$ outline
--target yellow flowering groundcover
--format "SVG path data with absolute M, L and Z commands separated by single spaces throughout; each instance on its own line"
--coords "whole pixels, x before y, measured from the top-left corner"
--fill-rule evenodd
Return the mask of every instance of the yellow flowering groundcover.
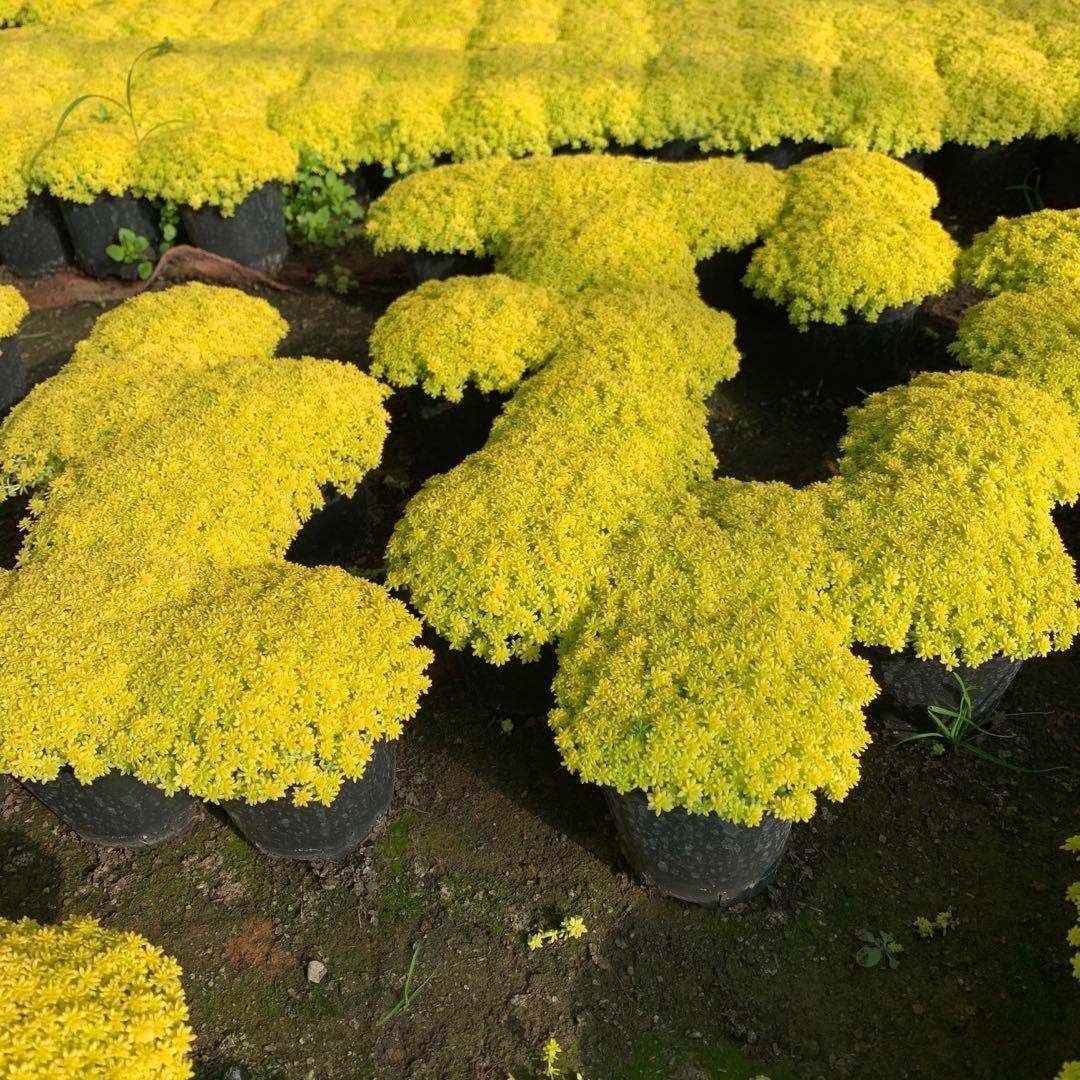
M 29 307 L 19 291 L 11 286 L 0 285 L 0 339 L 8 338 L 16 334 L 23 320 L 29 312 Z
M 1059 0 L 1032 5 L 1013 0 L 760 0 L 585 0 L 562 4 L 545 0 L 368 0 L 344 5 L 337 0 L 250 0 L 162 5 L 158 0 L 0 0 L 0 23 L 21 24 L 0 37 L 0 221 L 18 209 L 26 197 L 25 161 L 50 133 L 66 103 L 89 91 L 123 101 L 126 69 L 140 50 L 168 36 L 178 48 L 142 69 L 134 91 L 144 130 L 166 120 L 209 121 L 237 134 L 234 146 L 203 156 L 192 174 L 185 172 L 186 137 L 162 147 L 192 197 L 266 171 L 265 142 L 246 133 L 270 128 L 297 150 L 305 145 L 337 170 L 370 161 L 397 173 L 429 166 L 437 160 L 548 153 L 557 146 L 658 145 L 674 139 L 698 139 L 706 148 L 746 150 L 788 138 L 902 154 L 952 141 L 979 145 L 1030 135 L 1075 135 L 1080 129 L 1080 36 L 1075 3 Z M 96 161 L 74 142 L 61 149 L 48 170 L 62 189 L 106 189 L 106 182 L 136 187 L 134 166 L 117 146 Z M 125 118 L 113 105 L 89 103 L 90 122 L 124 137 Z M 235 174 L 228 159 L 250 151 L 257 160 Z M 168 170 L 150 171 L 147 191 L 158 194 Z
M 94 919 L 78 917 L 57 926 L 41 926 L 28 919 L 13 921 L 0 919 L 0 1028 L 0 1076 L 59 1080 L 182 1080 L 193 1075 L 188 1052 L 195 1038 L 187 1023 L 187 1011 L 177 962 L 137 934 L 105 930 Z
M 301 524 L 322 502 L 325 485 L 350 493 L 379 459 L 387 425 L 384 387 L 355 368 L 334 361 L 271 356 L 286 327 L 270 305 L 232 290 L 190 285 L 133 300 L 102 318 L 64 371 L 36 388 L 0 428 L 0 463 L 9 490 L 33 490 L 27 537 L 15 570 L 0 574 L 0 772 L 48 781 L 66 764 L 86 783 L 115 767 L 171 792 L 183 788 L 202 798 L 265 801 L 291 792 L 296 803 L 332 801 L 343 779 L 361 776 L 377 739 L 396 738 L 425 688 L 428 652 L 414 645 L 419 623 L 380 587 L 333 567 L 307 569 L 284 562 L 285 549 Z
M 958 261 L 957 270 L 961 281 L 993 294 L 1005 291 L 1025 291 L 1038 286 L 1051 284 L 1080 283 L 1080 209 L 1067 210 L 1044 210 L 1016 218 L 1002 218 L 977 236 Z

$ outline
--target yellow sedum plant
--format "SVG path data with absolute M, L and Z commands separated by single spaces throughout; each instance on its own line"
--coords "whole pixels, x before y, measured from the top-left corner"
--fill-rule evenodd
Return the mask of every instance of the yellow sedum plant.
M 836 601 L 851 613 L 854 641 L 901 651 L 910 645 L 919 657 L 937 657 L 950 666 L 960 662 L 974 666 L 997 655 L 1021 659 L 1068 647 L 1080 627 L 1080 590 L 1074 568 L 1050 515 L 1055 505 L 1074 501 L 1080 493 L 1080 431 L 1064 405 L 1026 383 L 985 373 L 924 373 L 910 383 L 870 396 L 862 406 L 849 412 L 849 431 L 841 443 L 840 475 L 825 486 L 828 543 L 837 556 Z
M 271 182 L 287 182 L 295 176 L 299 160 L 297 151 L 285 138 L 261 124 L 231 120 L 227 122 L 206 121 L 166 127 L 144 141 L 139 157 L 133 187 L 142 193 L 198 208 L 204 205 L 217 207 L 225 218 L 231 216 L 240 202 L 255 190 Z
M 786 200 L 776 223 L 752 257 L 743 282 L 756 294 L 786 308 L 791 322 L 804 330 L 811 322 L 842 324 L 855 317 L 874 323 L 885 309 L 921 301 L 927 295 L 945 290 L 952 284 L 957 245 L 930 215 L 938 199 L 933 183 L 900 163 L 879 154 L 837 149 L 808 159 L 787 171 Z
M 0 285 L 0 340 L 12 337 L 17 334 L 18 330 L 29 311 L 29 307 L 22 295 L 17 289 L 12 286 Z
M 269 305 L 234 292 L 193 285 L 142 298 L 104 317 L 71 366 L 37 389 L 0 429 L 0 457 L 9 487 L 34 489 L 28 533 L 15 570 L 0 576 L 0 771 L 48 781 L 66 764 L 86 783 L 115 768 L 171 792 L 183 788 L 200 797 L 259 802 L 291 793 L 296 804 L 332 801 L 343 780 L 361 776 L 377 739 L 396 737 L 417 706 L 429 653 L 415 645 L 417 621 L 381 588 L 334 568 L 303 569 L 283 561 L 297 527 L 322 503 L 326 485 L 349 494 L 379 459 L 387 425 L 383 386 L 352 367 L 328 360 L 272 358 L 285 324 Z M 116 400 L 99 409 L 111 384 Z
M 183 1080 L 193 1075 L 189 1052 L 193 1043 L 178 963 L 136 933 L 106 930 L 93 918 L 75 917 L 58 926 L 42 926 L 29 919 L 0 921 L 0 1032 L 0 1076 L 33 1077 L 39 1080 Z
M 1067 210 L 1044 210 L 1017 218 L 1002 218 L 975 238 L 970 248 L 963 253 L 958 263 L 958 274 L 961 281 L 994 295 L 1007 291 L 1024 291 L 1045 285 L 1064 284 L 1080 284 L 1080 209 Z
M 1023 292 L 1004 292 L 972 306 L 966 313 L 949 351 L 960 364 L 975 370 L 1023 380 L 1063 402 L 1080 422 L 1080 280 L 1079 276 L 1076 281 L 1031 288 Z
M 869 741 L 861 711 L 877 692 L 866 662 L 848 652 L 844 624 L 814 611 L 815 567 L 822 516 L 816 495 L 778 485 L 698 484 L 679 506 L 643 521 L 614 552 L 590 605 L 562 639 L 554 688 L 558 705 L 549 718 L 564 763 L 585 780 L 623 791 L 642 789 L 656 812 L 681 807 L 692 813 L 714 812 L 731 821 L 754 827 L 768 814 L 789 820 L 806 820 L 815 812 L 817 792 L 841 800 L 858 779 L 858 757 Z

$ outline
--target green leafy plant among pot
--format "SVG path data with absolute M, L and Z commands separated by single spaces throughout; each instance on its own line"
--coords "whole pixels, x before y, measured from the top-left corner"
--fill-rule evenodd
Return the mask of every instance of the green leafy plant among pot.
M 185 1080 L 194 1074 L 189 1052 L 194 1042 L 177 962 L 138 934 L 105 929 L 93 918 L 73 917 L 59 925 L 42 926 L 27 918 L 16 922 L 0 918 L 0 979 L 4 987 L 0 1018 L 4 1037 L 0 1045 L 0 1072 L 6 1075 L 46 1076 L 62 1080 L 123 1076 L 138 1080 Z
M 0 769 L 24 779 L 48 802 L 51 783 L 92 785 L 118 773 L 164 794 L 255 804 L 287 798 L 297 807 L 333 805 L 343 786 L 363 779 L 369 763 L 379 757 L 417 707 L 429 654 L 414 644 L 419 624 L 385 589 L 333 567 L 305 568 L 284 562 L 284 551 L 303 520 L 322 504 L 325 485 L 350 493 L 378 461 L 387 425 L 383 387 L 351 366 L 325 360 L 273 358 L 286 324 L 268 304 L 233 291 L 192 285 L 140 297 L 103 316 L 63 372 L 36 388 L 0 429 L 0 466 L 10 490 L 35 491 L 30 526 L 17 569 L 0 575 L 3 729 L 0 735 Z
M 305 148 L 301 150 L 296 177 L 286 188 L 285 217 L 291 240 L 296 242 L 338 249 L 360 234 L 364 208 L 354 186 L 328 167 L 318 154 Z

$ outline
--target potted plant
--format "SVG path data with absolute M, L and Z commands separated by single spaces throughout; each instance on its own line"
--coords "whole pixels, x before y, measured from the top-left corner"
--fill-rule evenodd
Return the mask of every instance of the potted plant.
M 786 201 L 776 222 L 750 260 L 743 282 L 764 305 L 766 326 L 777 340 L 770 345 L 783 367 L 817 381 L 890 384 L 907 362 L 912 318 L 917 304 L 926 296 L 950 287 L 958 248 L 931 215 L 937 196 L 932 184 L 911 169 L 883 155 L 851 150 L 836 150 L 807 159 L 787 171 Z M 795 334 L 775 316 L 783 307 Z
M 60 1080 L 122 1076 L 137 1080 L 185 1080 L 193 1075 L 190 1056 L 193 1040 L 178 962 L 138 934 L 104 929 L 94 918 L 73 917 L 58 925 L 40 925 L 29 919 L 0 920 L 0 983 L 4 988 L 0 1019 L 5 1038 L 0 1043 L 0 1073 L 5 1075 L 46 1076 Z
M 386 433 L 385 388 L 352 366 L 322 360 L 270 358 L 285 325 L 270 305 L 237 292 L 195 285 L 139 297 L 103 318 L 68 369 L 41 385 L 0 430 L 0 453 L 9 487 L 37 489 L 35 513 L 16 570 L 0 576 L 0 699 L 6 720 L 0 735 L 0 770 L 14 774 L 76 825 L 75 814 L 95 814 L 111 829 L 120 818 L 121 800 L 139 799 L 145 817 L 166 796 L 222 802 L 263 849 L 298 858 L 335 858 L 360 841 L 388 799 L 393 743 L 427 683 L 423 673 L 430 654 L 413 643 L 420 625 L 385 589 L 335 567 L 296 567 L 282 558 L 294 534 L 322 501 L 326 484 L 350 494 L 378 460 Z M 118 844 L 129 837 L 98 828 L 94 839 Z
M 19 327 L 30 309 L 22 296 L 14 287 L 0 285 L 0 414 L 4 413 L 26 394 L 26 373 L 22 358 L 18 335 Z
M 178 205 L 186 235 L 192 244 L 268 274 L 275 274 L 284 263 L 288 247 L 286 231 L 283 185 L 295 177 L 299 158 L 295 149 L 281 136 L 261 124 L 231 118 L 166 126 L 143 140 L 136 166 L 136 185 L 143 193 Z
M 603 786 L 625 856 L 638 874 L 667 895 L 704 905 L 725 906 L 747 900 L 771 883 L 794 821 L 807 820 L 815 811 L 817 791 L 840 800 L 858 779 L 858 757 L 869 741 L 862 712 L 876 692 L 866 663 L 846 649 L 846 624 L 821 601 L 815 569 L 821 511 L 801 493 L 780 485 L 752 485 L 749 495 L 764 523 L 755 525 L 744 508 L 737 528 L 723 521 L 727 492 L 702 483 L 687 498 L 658 506 L 616 551 L 592 600 L 561 641 L 551 724 L 563 763 L 585 781 Z
M 56 201 L 50 194 L 43 192 L 27 193 L 25 204 L 0 226 L 0 263 L 19 277 L 39 277 L 63 268 L 72 262 L 71 248 Z
M 958 673 L 970 689 L 974 719 L 985 716 L 997 705 L 1024 659 L 1067 647 L 1080 626 L 1080 584 L 1050 514 L 1054 505 L 1074 501 L 1080 491 L 1080 431 L 1065 406 L 1040 390 L 1016 380 L 974 372 L 924 373 L 909 383 L 872 396 L 848 414 L 849 429 L 841 444 L 839 476 L 825 485 L 829 545 L 839 556 L 834 586 L 839 601 L 852 615 L 854 641 L 871 648 L 883 701 L 902 716 L 924 716 L 927 705 L 956 705 Z

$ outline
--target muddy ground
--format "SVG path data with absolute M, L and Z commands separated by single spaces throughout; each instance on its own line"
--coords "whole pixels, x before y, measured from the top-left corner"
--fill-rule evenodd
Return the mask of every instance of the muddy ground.
M 51 921 L 86 912 L 113 928 L 137 930 L 179 958 L 197 1037 L 197 1076 L 233 1080 L 536 1076 L 541 1045 L 551 1035 L 565 1048 L 559 1066 L 589 1078 L 717 1078 L 1049 1080 L 1065 1058 L 1080 1056 L 1080 991 L 1068 970 L 1066 887 L 1078 870 L 1059 845 L 1079 828 L 1076 763 L 1080 760 L 1080 649 L 1026 664 L 994 722 L 1012 762 L 1031 768 L 1068 764 L 1068 771 L 1017 774 L 968 756 L 932 757 L 920 749 L 894 747 L 899 736 L 875 717 L 861 783 L 842 805 L 826 804 L 811 823 L 796 826 L 774 889 L 737 911 L 707 911 L 664 899 L 630 879 L 600 795 L 562 770 L 544 724 L 542 694 L 524 715 L 493 709 L 485 669 L 438 645 L 433 687 L 400 745 L 397 788 L 389 815 L 360 850 L 338 865 L 275 863 L 255 851 L 212 810 L 185 839 L 148 854 L 100 850 L 82 843 L 29 795 L 16 789 L 0 811 L 0 915 Z M 806 374 L 785 375 L 744 332 L 745 371 L 713 395 L 710 424 L 723 474 L 803 483 L 828 476 L 845 406 L 860 399 L 856 386 L 839 393 Z M 298 562 L 326 558 L 377 577 L 387 532 L 428 465 L 424 420 L 400 393 L 384 464 L 368 483 L 363 512 L 315 521 L 293 547 Z M 372 270 L 360 292 L 343 299 L 309 288 L 269 296 L 293 324 L 286 351 L 364 362 L 371 321 L 406 284 L 392 263 Z M 33 314 L 24 329 L 24 351 L 35 379 L 56 371 L 103 307 L 83 302 Z M 853 961 L 864 929 L 891 931 L 904 947 L 897 969 L 862 969 Z M 529 952 L 526 933 L 557 925 L 565 915 L 581 915 L 589 929 L 583 939 Z M 920 941 L 912 920 L 949 910 L 958 923 L 946 936 Z M 6 565 L 15 555 L 20 507 L 8 502 L 0 515 Z M 399 999 L 413 954 L 418 997 L 380 1024 Z M 1080 509 L 1061 514 L 1062 528 L 1080 554 Z M 923 337 L 921 364 L 940 364 L 940 338 Z M 328 968 L 321 984 L 308 983 L 305 967 L 315 958 Z

